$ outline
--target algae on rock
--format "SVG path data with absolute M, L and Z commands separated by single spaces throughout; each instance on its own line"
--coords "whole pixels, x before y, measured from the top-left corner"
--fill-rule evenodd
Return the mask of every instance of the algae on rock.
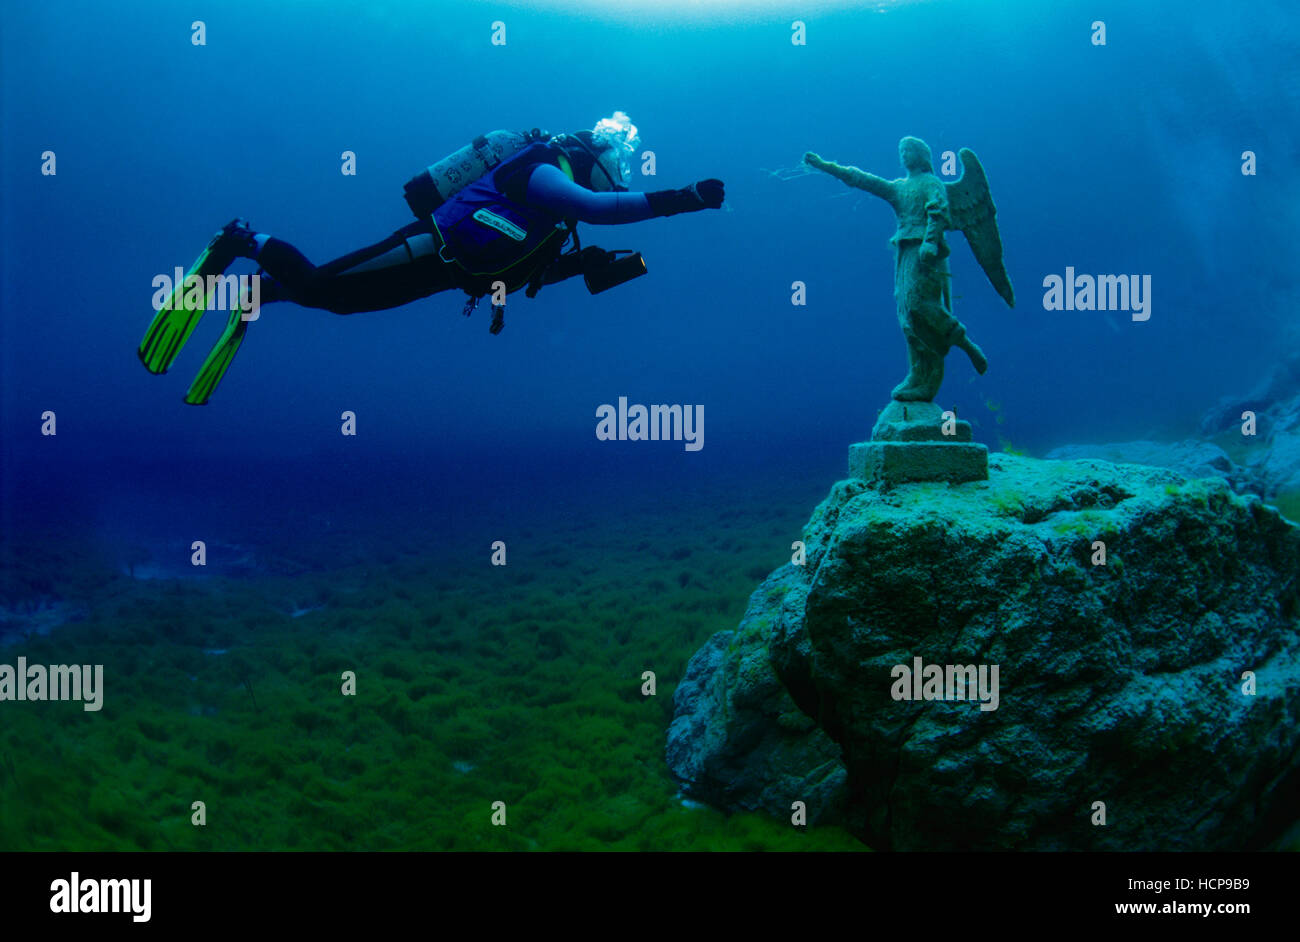
M 715 636 L 693 659 L 679 691 L 669 742 L 669 765 L 690 795 L 726 808 L 759 808 L 788 816 L 791 801 L 806 801 L 811 819 L 847 822 L 868 844 L 881 849 L 1239 849 L 1264 845 L 1294 819 L 1300 754 L 1299 531 L 1254 497 L 1237 495 L 1220 479 L 1189 480 L 1170 470 L 1097 461 L 1046 461 L 996 454 L 988 481 L 958 485 L 915 483 L 879 491 L 860 481 L 840 481 L 813 514 L 805 531 L 807 566 L 782 566 L 755 593 L 739 630 Z M 893 700 L 890 669 L 920 656 L 926 664 L 1000 664 L 1001 704 L 989 712 L 970 702 Z M 787 719 L 792 703 L 815 722 L 802 731 Z M 1105 825 L 1093 824 L 1096 802 L 1105 803 Z M 1242 692 L 1247 670 L 1255 676 L 1255 695 Z

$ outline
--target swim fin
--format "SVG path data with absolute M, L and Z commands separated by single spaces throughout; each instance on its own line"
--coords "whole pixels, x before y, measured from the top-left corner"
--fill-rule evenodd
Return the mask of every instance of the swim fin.
M 201 367 L 199 372 L 186 393 L 185 402 L 192 405 L 205 405 L 227 371 L 244 338 L 249 321 L 244 319 L 242 303 L 231 311 L 227 326 Z
M 211 303 L 213 290 L 208 284 L 208 276 L 222 275 L 238 255 L 232 248 L 233 237 L 243 229 L 243 220 L 235 219 L 217 232 L 155 316 L 137 352 L 140 359 L 151 373 L 162 374 L 168 370 Z M 201 280 L 203 286 L 195 290 L 186 290 L 192 276 Z M 203 292 L 201 304 L 196 304 L 198 292 Z

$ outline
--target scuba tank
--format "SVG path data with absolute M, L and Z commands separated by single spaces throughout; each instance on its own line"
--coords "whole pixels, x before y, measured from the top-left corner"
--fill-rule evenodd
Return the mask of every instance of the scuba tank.
M 535 217 L 539 211 L 516 205 L 495 190 L 495 181 L 485 179 L 505 163 L 526 156 L 523 151 L 548 143 L 558 148 L 557 165 L 573 180 L 575 170 L 582 170 L 584 158 L 594 166 L 597 157 L 582 136 L 552 136 L 536 127 L 527 132 L 500 130 L 483 135 L 419 173 L 404 185 L 404 198 L 416 218 L 432 225 L 432 235 L 419 237 L 429 242 L 418 255 L 436 251 L 441 259 L 458 269 L 457 285 L 469 295 L 463 313 L 468 317 L 482 298 L 501 282 L 509 293 L 527 285 L 526 296 L 533 298 L 542 286 L 582 273 L 592 295 L 647 273 L 641 254 L 628 251 L 609 252 L 594 248 L 581 252 L 576 231 L 576 220 L 564 220 L 556 226 Z M 504 304 L 494 304 L 491 333 L 498 334 L 504 328 Z M 562 246 L 572 237 L 574 249 L 561 255 Z
M 499 130 L 478 136 L 470 143 L 425 169 L 404 185 L 404 194 L 407 204 L 418 219 L 425 220 L 448 199 L 533 143 L 549 139 L 549 135 L 539 129 L 535 128 L 526 132 Z

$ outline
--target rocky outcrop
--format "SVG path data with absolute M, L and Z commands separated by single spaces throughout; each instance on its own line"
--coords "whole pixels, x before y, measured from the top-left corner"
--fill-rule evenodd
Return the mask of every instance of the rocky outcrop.
M 1287 413 L 1295 413 L 1294 403 L 1300 398 L 1300 356 L 1293 355 L 1278 361 L 1270 372 L 1263 377 L 1253 390 L 1245 394 L 1224 397 L 1203 415 L 1200 427 L 1201 434 L 1210 437 L 1238 429 L 1242 420 L 1242 413 L 1248 411 L 1260 416 L 1282 419 L 1282 425 L 1291 425 L 1282 418 Z M 1274 421 L 1264 423 L 1275 428 L 1278 423 Z M 1269 416 L 1275 410 L 1279 410 L 1279 415 Z M 1286 345 L 1294 349 L 1294 342 Z
M 692 659 L 675 693 L 675 718 L 668 735 L 667 760 L 691 797 L 728 810 L 764 811 L 775 816 L 791 816 L 793 801 L 804 801 L 809 824 L 840 822 L 844 818 L 846 774 L 837 745 L 794 701 L 778 677 L 769 653 L 774 631 L 781 623 L 782 604 L 799 582 L 796 567 L 787 566 L 770 576 L 753 595 L 744 619 L 736 630 L 716 633 Z
M 1174 442 L 1144 440 L 1101 444 L 1071 444 L 1051 450 L 1045 457 L 1055 460 L 1091 458 L 1169 468 L 1189 477 L 1222 477 L 1241 493 L 1255 493 L 1293 513 L 1300 509 L 1300 356 L 1282 361 L 1248 393 L 1223 398 L 1203 415 L 1199 430 L 1203 438 Z M 1247 435 L 1247 416 L 1254 416 Z
M 1257 497 L 1236 495 L 1219 477 L 1191 480 L 1169 470 L 1088 460 L 1053 462 L 995 454 L 988 481 L 957 485 L 917 483 L 879 490 L 861 481 L 839 481 L 805 527 L 806 566 L 783 566 L 756 591 L 741 627 L 714 637 L 690 663 L 669 737 L 669 765 L 689 795 L 728 808 L 762 808 L 788 816 L 791 801 L 802 800 L 824 820 L 841 821 L 879 849 L 1236 849 L 1262 845 L 1295 817 L 1300 743 L 1300 535 Z M 899 684 L 898 667 L 999 667 L 997 704 L 924 697 L 954 690 Z
M 1205 412 L 1198 429 L 1203 438 L 1177 442 L 1137 441 L 1088 445 L 1070 444 L 1048 452 L 1047 459 L 1068 460 L 1093 457 L 1115 462 L 1142 464 L 1173 469 L 1189 477 L 1222 477 L 1241 493 L 1254 493 L 1292 513 L 1300 512 L 1300 356 L 1281 360 L 1249 393 L 1225 397 Z M 1247 416 L 1254 418 L 1248 426 Z
M 1128 442 L 1097 444 L 1072 444 L 1052 449 L 1045 457 L 1049 460 L 1066 460 L 1095 459 L 1124 464 L 1138 464 L 1170 469 L 1190 478 L 1220 477 L 1241 492 L 1262 493 L 1248 469 L 1235 464 L 1220 447 L 1208 442 L 1193 440 L 1167 442 L 1137 440 Z

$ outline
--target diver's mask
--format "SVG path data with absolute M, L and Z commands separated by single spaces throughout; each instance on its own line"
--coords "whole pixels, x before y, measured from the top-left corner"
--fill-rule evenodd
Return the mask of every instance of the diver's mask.
M 591 172 L 591 189 L 598 191 L 628 191 L 631 175 L 630 165 L 627 158 L 619 149 L 611 147 L 599 152 Z
M 599 145 L 593 139 L 592 132 L 584 130 L 571 134 L 561 134 L 551 140 L 566 154 L 572 168 L 573 179 L 581 185 L 598 192 L 627 191 L 630 178 L 630 169 L 627 159 L 619 148 Z

